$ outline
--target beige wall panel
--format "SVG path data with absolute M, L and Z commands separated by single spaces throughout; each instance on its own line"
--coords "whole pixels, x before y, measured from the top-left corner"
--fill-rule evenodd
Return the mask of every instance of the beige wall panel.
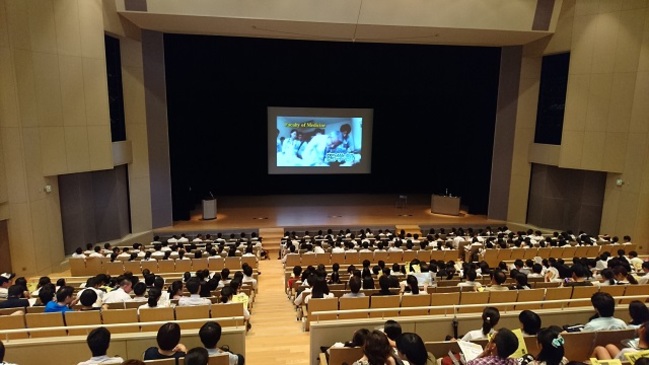
M 617 36 L 617 48 L 615 54 L 615 72 L 636 72 L 638 67 L 639 58 L 642 42 L 642 33 L 645 21 L 645 13 L 635 10 L 628 11 L 620 12 L 620 17 L 619 22 L 620 26 Z
M 83 58 L 83 77 L 84 81 L 83 85 L 85 94 L 87 125 L 92 126 L 109 125 L 109 118 L 108 95 L 106 69 L 106 64 L 104 59 L 97 59 Z
M 31 35 L 29 25 L 29 11 L 28 13 L 29 2 L 22 0 L 6 0 L 7 10 L 7 21 L 10 39 L 10 43 L 12 47 L 24 50 L 28 50 L 31 49 Z
M 520 79 L 530 79 L 534 80 L 538 83 L 541 75 L 542 61 L 542 57 L 537 57 L 530 56 L 521 58 L 521 68 Z
M 635 93 L 631 115 L 630 132 L 633 133 L 645 133 L 649 132 L 649 102 L 647 102 L 649 99 L 649 72 L 638 72 L 635 87 Z
M 142 44 L 140 41 L 127 38 L 120 38 L 120 51 L 122 68 L 143 68 L 142 53 Z
M 55 175 L 68 173 L 66 154 L 66 147 L 64 127 L 44 127 L 39 128 L 43 170 L 43 175 Z
M 138 232 L 147 231 L 152 229 L 151 204 L 150 182 L 148 177 L 132 177 L 129 168 L 129 186 L 130 198 L 131 220 L 132 230 L 134 233 Z
M 649 71 L 649 11 L 649 6 L 645 11 L 644 16 L 645 20 L 644 25 L 644 29 L 642 37 L 640 54 L 638 67 L 638 71 Z
M 586 118 L 588 107 L 588 98 L 590 86 L 590 75 L 582 74 L 570 74 L 568 80 L 563 129 L 564 133 L 567 131 L 576 131 L 583 132 L 586 125 Z
M 649 221 L 649 193 L 645 193 L 640 195 L 639 202 L 640 204 L 638 210 L 635 231 L 634 235 L 632 238 L 633 242 L 640 243 L 644 248 L 643 252 L 647 254 L 647 249 L 649 241 L 649 224 L 645 224 Z
M 110 128 L 109 126 L 88 126 L 87 128 L 89 147 L 90 145 L 90 166 L 91 170 L 113 169 L 112 152 L 112 146 Z
M 595 21 L 596 17 L 592 15 L 586 15 L 582 16 L 576 16 L 573 23 L 572 44 L 569 74 L 577 74 L 590 73 L 592 65 L 592 59 L 594 47 L 596 41 L 594 32 L 590 31 L 595 25 Z M 581 2 L 576 3 L 580 4 Z
M 600 0 L 600 4 L 599 11 L 601 13 L 605 13 L 614 12 L 622 10 L 622 3 L 627 0 Z
M 613 172 L 623 172 L 625 163 L 626 150 L 625 146 L 628 146 L 628 133 L 624 132 L 607 132 L 605 135 L 605 142 L 603 146 L 601 146 L 603 150 L 603 154 L 602 167 L 604 171 Z
M 609 110 L 609 102 L 611 95 L 611 90 L 613 82 L 613 73 L 604 73 L 602 74 L 592 74 L 588 96 L 588 103 L 586 115 L 586 120 L 585 131 L 591 131 L 602 132 L 606 130 Z
M 63 126 L 62 98 L 61 91 L 61 85 L 59 69 L 59 59 L 56 54 L 42 53 L 33 52 L 34 77 L 34 81 L 39 122 L 39 126 L 50 127 L 54 127 Z
M 603 203 L 601 223 L 600 228 L 600 232 L 607 233 L 615 236 L 616 222 L 616 216 L 617 216 L 622 192 L 620 188 L 616 186 L 616 180 L 621 176 L 618 174 L 607 174 L 606 179 L 606 183 Z
M 509 207 L 506 220 L 514 222 L 525 222 L 527 215 L 527 208 L 529 192 L 529 181 L 530 177 L 529 168 L 520 174 L 516 173 L 512 173 L 509 200 Z
M 628 132 L 631 119 L 631 114 L 633 107 L 636 77 L 636 73 L 615 73 L 613 76 L 613 84 L 609 101 L 609 112 L 606 130 L 610 132 Z
M 535 130 L 530 128 L 517 128 L 515 134 L 514 144 L 513 148 L 512 165 L 512 171 L 523 171 L 529 168 L 529 160 L 528 156 L 529 146 L 533 143 Z
M 113 165 L 116 166 L 127 164 L 132 162 L 133 157 L 132 154 L 132 144 L 130 140 L 122 141 L 112 142 L 112 147 Z
M 34 250 L 37 252 L 36 259 L 36 272 L 42 272 L 51 269 L 51 249 L 48 231 L 48 212 L 46 199 L 41 199 L 39 200 L 35 200 L 30 203 L 31 223 L 34 228 L 32 229 Z
M 38 107 L 35 86 L 33 62 L 33 56 L 32 52 L 19 49 L 13 49 L 14 62 L 14 66 L 19 106 L 20 120 L 21 126 L 26 127 L 34 127 L 38 126 Z
M 595 73 L 604 73 L 613 72 L 615 68 L 615 53 L 617 37 L 620 25 L 619 24 L 620 18 L 618 13 L 612 13 L 604 15 L 598 15 L 594 22 L 595 31 L 593 34 L 595 38 L 595 43 L 593 49 L 591 72 Z
M 43 189 L 45 185 L 45 180 L 43 176 L 41 147 L 40 142 L 40 135 L 39 128 L 22 128 L 22 140 L 24 160 L 26 180 L 28 191 L 28 197 L 30 201 L 45 198 L 45 193 Z
M 546 165 L 557 166 L 559 165 L 559 160 L 561 148 L 560 146 L 545 144 L 531 143 L 529 150 L 529 161 L 533 163 L 537 163 Z
M 29 24 L 29 29 L 31 37 L 31 50 L 35 52 L 43 52 L 53 54 L 57 53 L 57 44 L 56 39 L 57 35 L 54 17 L 54 9 L 52 4 L 52 0 L 23 0 L 28 4 Z
M 595 170 L 599 171 L 602 170 L 603 166 L 602 162 L 604 153 L 604 144 L 606 141 L 606 132 L 601 132 L 588 131 L 584 133 L 584 141 L 581 168 L 588 170 Z
M 17 88 L 16 83 L 13 61 L 12 53 L 10 49 L 5 47 L 0 47 L 0 70 L 3 70 L 0 73 L 0 127 L 16 127 L 20 125 L 20 122 L 18 110 L 18 101 L 16 93 Z
M 65 137 L 65 142 L 66 156 L 68 168 L 68 172 L 81 172 L 90 170 L 90 151 L 87 128 L 85 127 L 64 127 Z
M 11 204 L 11 217 L 8 221 L 9 240 L 12 259 L 12 267 L 17 276 L 28 275 L 36 271 L 36 261 L 38 254 L 34 247 L 33 231 L 34 227 L 32 225 L 30 208 L 28 203 L 25 202 L 21 203 Z
M 584 132 L 564 131 L 563 130 L 560 159 L 560 163 L 559 167 L 568 168 L 580 168 L 583 151 L 584 139 Z
M 623 185 L 618 210 L 615 232 L 617 232 L 621 235 L 632 234 L 638 220 L 638 211 L 640 194 L 630 192 L 625 190 Z M 645 222 L 642 224 L 646 224 L 646 220 Z
M 0 0 L 0 47 L 9 47 L 9 37 L 7 20 L 6 1 L 4 0 Z
M 25 170 L 21 134 L 22 132 L 20 128 L 2 128 L 0 131 L 0 137 L 2 141 L 2 147 L 4 155 L 5 170 L 7 177 L 7 189 L 9 196 L 10 203 L 22 203 L 27 202 L 28 198 L 27 185 L 25 180 L 26 178 L 24 171 Z
M 146 125 L 146 116 L 145 93 L 143 81 L 143 68 L 122 68 L 122 74 L 125 121 L 127 128 L 132 125 Z
M 47 178 L 47 183 L 52 186 L 53 192 L 49 194 L 46 200 L 47 206 L 47 214 L 48 230 L 50 246 L 52 247 L 51 254 L 52 265 L 54 270 L 60 270 L 59 266 L 63 260 L 65 255 L 64 249 L 63 232 L 61 217 L 61 209 L 60 205 L 58 181 L 57 177 Z
M 622 8 L 623 10 L 634 9 L 647 8 L 648 4 L 647 0 L 625 0 L 624 2 L 623 0 Z
M 2 220 L 6 220 L 10 219 L 11 216 L 10 215 L 9 204 L 7 203 L 0 203 L 0 221 Z
M 59 64 L 61 85 L 63 120 L 65 126 L 86 126 L 86 113 L 84 85 L 82 62 L 82 58 L 78 56 L 71 56 L 59 55 Z
M 149 172 L 148 155 L 147 130 L 145 125 L 133 125 L 127 127 L 128 140 L 132 142 L 132 154 L 133 160 L 129 167 L 129 177 L 132 176 L 137 178 L 142 177 L 149 177 Z
M 81 41 L 79 12 L 77 0 L 55 0 L 53 4 L 55 17 L 57 49 L 59 55 L 74 56 L 81 56 Z
M 81 37 L 81 51 L 83 57 L 98 59 L 105 59 L 104 32 L 101 0 L 83 0 L 78 2 L 79 14 L 79 22 Z
M 115 1 L 102 1 L 104 30 L 107 32 L 117 36 L 126 37 L 139 40 L 141 36 L 141 32 L 139 28 L 134 25 L 128 20 L 118 15 L 117 13 Z
M 7 178 L 6 169 L 4 161 L 4 154 L 2 148 L 0 148 L 0 204 L 8 202 L 8 193 Z M 0 129 L 0 134 L 4 130 Z
M 588 15 L 593 15 L 599 13 L 599 4 L 601 0 L 578 0 L 575 5 L 575 16 Z
M 570 50 L 572 42 L 572 32 L 575 10 L 575 0 L 563 0 L 562 8 L 555 31 L 554 35 L 550 37 L 550 40 L 545 50 L 544 54 L 553 54 L 566 52 Z
M 517 128 L 535 128 L 536 124 L 536 114 L 538 102 L 539 88 L 539 83 L 538 79 L 521 79 L 519 83 L 519 93 L 517 113 Z
M 640 156 L 649 156 L 649 134 L 645 133 L 631 133 L 627 134 L 628 142 L 626 145 L 620 146 L 625 151 L 624 162 L 625 160 L 624 173 L 622 177 L 626 182 L 625 188 L 635 192 L 641 192 L 641 188 L 645 182 L 642 175 L 646 173 L 649 178 L 649 173 L 645 172 L 648 159 L 644 158 L 640 158 Z

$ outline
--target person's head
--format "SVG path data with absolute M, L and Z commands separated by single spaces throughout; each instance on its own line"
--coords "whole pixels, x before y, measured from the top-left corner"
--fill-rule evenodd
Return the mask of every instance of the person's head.
M 528 335 L 536 335 L 540 329 L 541 325 L 541 319 L 539 315 L 534 312 L 530 310 L 522 310 L 519 315 L 519 321 L 521 324 L 523 332 Z
M 522 273 L 518 273 L 515 277 L 516 283 L 517 281 L 517 286 L 520 288 L 528 286 L 528 276 Z
M 222 331 L 220 324 L 214 321 L 208 321 L 200 328 L 199 332 L 199 336 L 202 343 L 205 348 L 210 349 L 215 349 L 221 337 Z
M 493 283 L 497 285 L 502 285 L 507 279 L 505 273 L 499 270 L 493 272 Z
M 629 305 L 628 310 L 629 308 L 629 312 L 631 319 L 631 324 L 636 325 L 640 325 L 648 321 L 649 321 L 649 310 L 646 306 L 644 302 L 637 300 L 633 300 Z
M 221 303 L 227 303 L 230 301 L 234 294 L 234 289 L 231 288 L 233 287 L 227 286 L 226 286 L 221 289 L 221 297 L 220 299 Z
M 351 343 L 351 346 L 356 347 L 362 347 L 364 344 L 370 332 L 367 328 L 362 328 L 355 331 L 352 337 Z
M 177 346 L 180 341 L 181 334 L 180 327 L 177 323 L 172 322 L 168 322 L 160 327 L 157 333 L 156 339 L 159 349 L 166 351 L 171 351 Z
M 560 365 L 564 356 L 564 341 L 558 330 L 553 327 L 541 329 L 537 335 L 537 341 L 541 350 L 540 351 L 536 358 L 537 361 L 547 363 L 547 365 Z
M 153 287 L 149 289 L 149 294 L 147 299 L 147 303 L 149 307 L 157 307 L 158 300 L 160 299 L 161 295 L 161 290 L 156 287 Z
M 370 364 L 382 364 L 386 363 L 389 357 L 392 350 L 387 337 L 386 334 L 378 330 L 372 330 L 368 335 L 363 346 L 363 352 L 367 359 Z
M 55 295 L 55 287 L 54 285 L 50 283 L 42 287 L 39 292 L 38 296 L 41 303 L 45 305 L 46 304 L 54 299 Z
M 382 292 L 386 292 L 389 291 L 390 285 L 390 281 L 387 275 L 382 275 L 379 279 L 379 286 Z
M 488 306 L 483 310 L 482 317 L 483 322 L 482 329 L 483 334 L 487 335 L 498 323 L 500 318 L 500 314 L 498 308 L 490 306 Z
M 174 280 L 170 286 L 169 285 L 168 291 L 170 295 L 172 298 L 177 295 L 182 295 L 183 285 L 182 281 L 178 280 L 175 281 Z
M 349 286 L 352 293 L 359 293 L 362 284 L 360 278 L 356 276 L 352 276 L 349 280 Z
M 93 357 L 102 356 L 106 355 L 110 342 L 111 338 L 111 334 L 107 328 L 103 327 L 99 327 L 92 330 L 87 336 L 86 340 Z
M 419 291 L 418 280 L 415 276 L 411 275 L 408 275 L 406 279 L 406 283 L 409 288 L 411 293 L 414 294 L 419 294 Z
M 387 336 L 390 340 L 395 341 L 402 333 L 402 328 L 400 324 L 396 321 L 394 320 L 387 320 L 384 324 L 383 331 Z
M 429 358 L 424 342 L 418 334 L 410 332 L 406 332 L 397 338 L 396 342 L 396 346 L 400 354 L 402 354 L 409 363 L 413 365 L 425 365 Z
M 63 286 L 58 290 L 56 294 L 57 302 L 60 303 L 70 304 L 72 301 L 72 297 L 74 292 L 74 288 L 70 286 Z
M 79 300 L 82 306 L 87 307 L 92 307 L 93 305 L 97 300 L 98 296 L 95 290 L 90 289 L 86 289 L 81 293 L 80 298 Z
M 126 293 L 130 293 L 132 290 L 132 279 L 125 277 L 120 281 L 120 288 L 123 289 Z
M 51 283 L 51 279 L 49 277 L 45 276 L 44 277 L 40 277 L 38 281 L 37 288 L 40 288 L 47 284 Z
M 349 124 L 345 123 L 346 124 L 341 125 L 340 130 L 344 137 L 347 137 L 351 131 L 351 127 Z
M 492 350 L 495 350 L 495 355 L 503 359 L 507 358 L 517 350 L 518 346 L 518 339 L 516 335 L 510 330 L 506 328 L 502 328 L 497 331 L 492 340 L 489 346 L 492 346 Z
M 588 277 L 588 268 L 579 263 L 577 263 L 572 265 L 571 270 L 572 275 L 573 279 L 584 279 Z
M 8 292 L 7 294 L 9 298 L 22 298 L 24 295 L 24 291 L 25 289 L 20 285 L 13 285 L 8 288 Z
M 246 265 L 242 267 L 243 274 L 248 277 L 252 277 L 253 273 L 253 269 L 252 266 L 248 265 Z
M 591 298 L 591 302 L 595 310 L 596 310 L 600 317 L 612 317 L 614 314 L 615 306 L 615 302 L 611 294 L 604 292 L 598 292 L 593 294 Z
M 190 294 L 198 294 L 201 286 L 200 281 L 198 278 L 192 277 L 185 284 L 185 285 L 187 289 Z
M 142 296 L 145 294 L 147 287 L 147 285 L 143 282 L 139 282 L 133 287 L 133 291 L 136 296 Z
M 184 362 L 185 365 L 208 365 L 209 356 L 208 352 L 205 348 L 201 347 L 197 347 L 189 350 L 186 354 Z

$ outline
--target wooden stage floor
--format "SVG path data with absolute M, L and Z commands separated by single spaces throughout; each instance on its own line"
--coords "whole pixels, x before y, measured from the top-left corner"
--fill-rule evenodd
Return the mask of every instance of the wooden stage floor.
M 396 204 L 398 195 L 383 195 L 367 194 L 339 195 L 324 194 L 320 195 L 283 195 L 261 196 L 229 196 L 217 197 L 217 219 L 202 220 L 202 207 L 198 206 L 196 210 L 192 212 L 190 220 L 174 222 L 173 226 L 156 229 L 156 232 L 162 233 L 264 228 L 335 227 L 393 227 L 399 225 L 417 225 L 427 227 L 481 227 L 489 225 L 496 227 L 506 223 L 487 219 L 486 215 L 473 215 L 462 211 L 460 216 L 452 216 L 430 213 L 431 195 L 407 195 L 407 207 L 398 208 Z

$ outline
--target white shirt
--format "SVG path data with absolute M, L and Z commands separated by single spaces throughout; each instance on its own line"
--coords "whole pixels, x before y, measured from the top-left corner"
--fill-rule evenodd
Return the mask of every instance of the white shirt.
M 131 297 L 128 293 L 125 292 L 122 288 L 118 288 L 104 295 L 104 303 L 110 303 L 121 302 L 130 301 Z
M 106 364 L 120 364 L 124 362 L 124 361 L 125 360 L 120 357 L 110 357 L 106 355 L 102 356 L 91 357 L 88 361 L 79 362 L 77 365 L 85 365 Z
M 188 297 L 182 297 L 179 299 L 178 306 L 189 306 L 204 305 L 208 305 L 212 303 L 209 299 L 200 297 L 200 295 L 198 294 L 192 294 Z
M 473 330 L 466 333 L 464 337 L 462 337 L 463 342 L 464 341 L 469 341 L 486 339 L 488 338 L 488 334 L 486 335 L 484 334 L 482 329 L 476 329 L 478 330 Z M 491 334 L 495 334 L 496 331 L 492 329 L 490 332 Z

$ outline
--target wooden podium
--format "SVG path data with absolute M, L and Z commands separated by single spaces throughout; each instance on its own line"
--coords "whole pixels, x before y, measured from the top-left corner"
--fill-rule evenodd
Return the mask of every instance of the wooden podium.
M 454 197 L 441 195 L 437 195 L 433 194 L 431 197 L 431 213 L 439 214 L 454 215 L 456 216 L 460 214 L 460 197 Z

